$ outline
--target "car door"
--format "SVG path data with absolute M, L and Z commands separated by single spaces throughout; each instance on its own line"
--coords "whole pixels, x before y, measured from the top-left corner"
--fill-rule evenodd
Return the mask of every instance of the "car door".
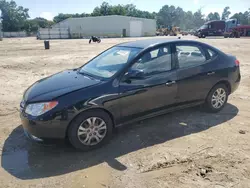
M 178 87 L 177 96 L 177 103 L 186 103 L 199 102 L 205 99 L 208 92 L 216 82 L 217 78 L 215 66 L 213 66 L 214 60 L 215 59 L 211 59 L 209 54 L 206 49 L 199 44 L 195 43 L 187 42 L 180 42 L 176 44 L 176 57 L 178 69 L 177 70 L 177 83 Z
M 177 92 L 176 77 L 176 71 L 172 69 L 172 60 L 171 45 L 164 45 L 151 50 L 143 54 L 127 71 L 132 71 L 139 70 L 144 73 L 138 78 L 125 78 L 126 72 L 123 77 L 120 81 L 119 89 L 120 93 L 120 102 L 122 119 L 121 120 L 122 122 L 136 118 L 165 109 L 168 106 L 174 104 Z
M 208 36 L 214 36 L 215 32 L 214 34 L 215 31 L 215 28 L 212 26 L 214 26 L 211 22 L 208 26 Z

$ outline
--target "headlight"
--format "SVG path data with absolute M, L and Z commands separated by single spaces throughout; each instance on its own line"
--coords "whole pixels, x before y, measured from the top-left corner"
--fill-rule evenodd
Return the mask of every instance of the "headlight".
M 25 112 L 27 114 L 34 116 L 38 116 L 43 114 L 49 111 L 54 108 L 58 105 L 58 102 L 56 101 L 52 101 L 50 102 L 38 103 L 30 104 L 26 107 Z

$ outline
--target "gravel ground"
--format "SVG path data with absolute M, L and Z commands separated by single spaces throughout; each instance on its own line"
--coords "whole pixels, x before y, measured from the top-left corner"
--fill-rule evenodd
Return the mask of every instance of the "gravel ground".
M 184 38 L 199 40 L 212 45 L 226 52 L 237 56 L 241 63 L 242 80 L 239 89 L 230 98 L 224 110 L 217 114 L 208 114 L 197 107 L 176 112 L 124 127 L 118 129 L 111 143 L 97 150 L 85 153 L 76 151 L 67 144 L 63 143 L 44 145 L 32 143 L 26 139 L 23 133 L 18 113 L 19 103 L 26 88 L 37 80 L 65 69 L 78 67 L 105 49 L 115 44 L 133 39 L 103 39 L 101 44 L 88 44 L 88 40 L 51 40 L 51 50 L 44 50 L 42 41 L 38 41 L 34 38 L 12 39 L 4 39 L 0 44 L 0 104 L 0 157 L 1 161 L 0 174 L 0 187 L 20 188 L 25 187 L 72 187 L 76 188 L 80 187 L 93 188 L 99 187 L 122 188 L 140 187 L 144 188 L 187 187 L 217 187 L 249 187 L 250 183 L 250 105 L 250 50 L 250 40 L 245 38 L 237 39 L 224 39 L 220 38 L 198 39 L 191 37 Z

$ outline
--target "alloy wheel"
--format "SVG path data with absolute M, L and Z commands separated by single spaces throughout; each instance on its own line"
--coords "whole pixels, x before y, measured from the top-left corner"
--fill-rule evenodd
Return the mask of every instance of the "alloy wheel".
M 107 131 L 107 126 L 104 120 L 100 118 L 96 117 L 90 117 L 81 123 L 79 127 L 77 132 L 78 138 L 81 142 L 82 143 L 87 146 L 91 146 L 96 145 L 102 141 L 106 135 Z
M 217 109 L 221 108 L 224 104 L 226 100 L 226 92 L 223 88 L 219 88 L 213 93 L 211 102 L 213 107 Z

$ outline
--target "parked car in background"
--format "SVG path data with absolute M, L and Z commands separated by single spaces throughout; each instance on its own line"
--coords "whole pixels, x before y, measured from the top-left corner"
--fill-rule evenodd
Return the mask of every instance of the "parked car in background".
M 183 36 L 186 36 L 190 33 L 187 31 L 182 31 L 179 33 Z
M 188 34 L 193 35 L 195 34 L 195 30 L 191 29 L 193 30 L 189 30 L 188 33 Z
M 108 49 L 79 68 L 63 71 L 38 81 L 31 86 L 25 91 L 20 107 L 20 115 L 25 133 L 34 140 L 42 140 L 50 138 L 68 139 L 75 148 L 85 151 L 97 148 L 108 142 L 115 128 L 119 126 L 181 109 L 198 105 L 203 105 L 208 111 L 216 113 L 223 109 L 227 102 L 228 96 L 238 88 L 241 78 L 238 60 L 234 56 L 226 54 L 219 50 L 209 45 L 195 41 L 184 40 L 150 39 L 119 44 Z

